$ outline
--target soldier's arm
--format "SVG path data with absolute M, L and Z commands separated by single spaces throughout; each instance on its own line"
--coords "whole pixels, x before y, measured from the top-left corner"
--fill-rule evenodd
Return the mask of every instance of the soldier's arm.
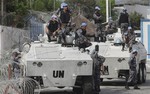
M 93 17 L 95 19 L 100 19 L 101 17 L 102 16 L 98 17 L 94 12 Z
M 131 55 L 128 62 L 129 66 L 132 66 L 132 62 L 133 58 Z
M 48 27 L 49 23 L 45 26 L 45 32 L 48 33 L 49 31 Z
M 92 55 L 90 55 L 92 59 L 94 59 L 98 53 L 98 52 L 94 50 L 96 49 L 94 49 L 91 54 Z

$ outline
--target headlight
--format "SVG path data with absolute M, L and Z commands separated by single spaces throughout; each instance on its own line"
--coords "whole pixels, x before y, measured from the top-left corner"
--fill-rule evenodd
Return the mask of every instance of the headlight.
M 118 62 L 121 62 L 123 60 L 120 58 L 118 58 Z
M 37 62 L 34 62 L 32 63 L 34 67 L 35 66 L 37 65 Z
M 39 67 L 41 67 L 43 64 L 40 62 L 38 62 L 37 65 Z
M 120 63 L 126 59 L 124 58 L 118 58 L 118 62 L 120 62 Z
M 85 61 L 82 63 L 85 65 L 88 63 Z
M 77 66 L 82 66 L 83 64 L 80 60 L 77 64 Z

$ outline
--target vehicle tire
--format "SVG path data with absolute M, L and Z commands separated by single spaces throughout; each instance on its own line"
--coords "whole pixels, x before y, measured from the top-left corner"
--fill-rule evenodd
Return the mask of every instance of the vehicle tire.
M 83 92 L 82 94 L 94 94 L 92 93 L 93 87 L 93 82 L 92 77 L 85 77 L 84 80 L 82 88 Z
M 82 77 L 78 77 L 76 78 L 75 87 L 73 87 L 73 91 L 74 93 L 72 94 L 82 94 L 82 87 L 83 81 Z
M 140 63 L 139 66 L 137 77 L 137 82 L 138 84 L 142 84 L 142 68 Z
M 146 68 L 145 63 L 142 63 L 141 67 L 142 66 L 141 68 L 142 72 L 142 83 L 145 83 L 146 81 Z

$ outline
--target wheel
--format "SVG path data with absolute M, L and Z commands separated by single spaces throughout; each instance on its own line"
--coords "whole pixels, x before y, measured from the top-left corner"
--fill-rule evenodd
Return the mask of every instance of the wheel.
M 142 83 L 145 83 L 146 81 L 146 68 L 145 63 L 140 64 L 143 66 L 141 68 L 142 72 L 142 76 L 141 74 L 142 78 Z
M 142 67 L 140 62 L 139 67 L 137 77 L 137 82 L 138 84 L 142 84 Z
M 78 87 L 74 87 L 73 90 L 74 94 L 94 94 L 92 93 L 93 89 L 93 78 L 91 77 L 77 77 L 75 85 L 76 86 Z
M 93 84 L 92 77 L 85 77 L 84 80 L 83 87 L 82 85 L 83 94 L 92 94 L 93 86 Z
M 74 93 L 72 94 L 82 94 L 82 87 L 83 81 L 82 77 L 78 77 L 76 78 L 75 87 L 73 87 L 73 91 Z

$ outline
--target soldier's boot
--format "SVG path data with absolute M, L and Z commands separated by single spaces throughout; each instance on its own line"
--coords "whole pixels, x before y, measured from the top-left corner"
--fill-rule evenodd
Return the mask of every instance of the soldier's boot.
M 141 89 L 136 85 L 134 85 L 134 89 Z
M 51 38 L 48 34 L 48 42 L 51 42 Z
M 125 43 L 122 43 L 122 51 L 124 51 L 125 45 Z
M 60 37 L 62 36 L 58 36 L 58 43 L 61 43 L 62 38 Z
M 125 87 L 125 89 L 130 90 L 128 82 Z

